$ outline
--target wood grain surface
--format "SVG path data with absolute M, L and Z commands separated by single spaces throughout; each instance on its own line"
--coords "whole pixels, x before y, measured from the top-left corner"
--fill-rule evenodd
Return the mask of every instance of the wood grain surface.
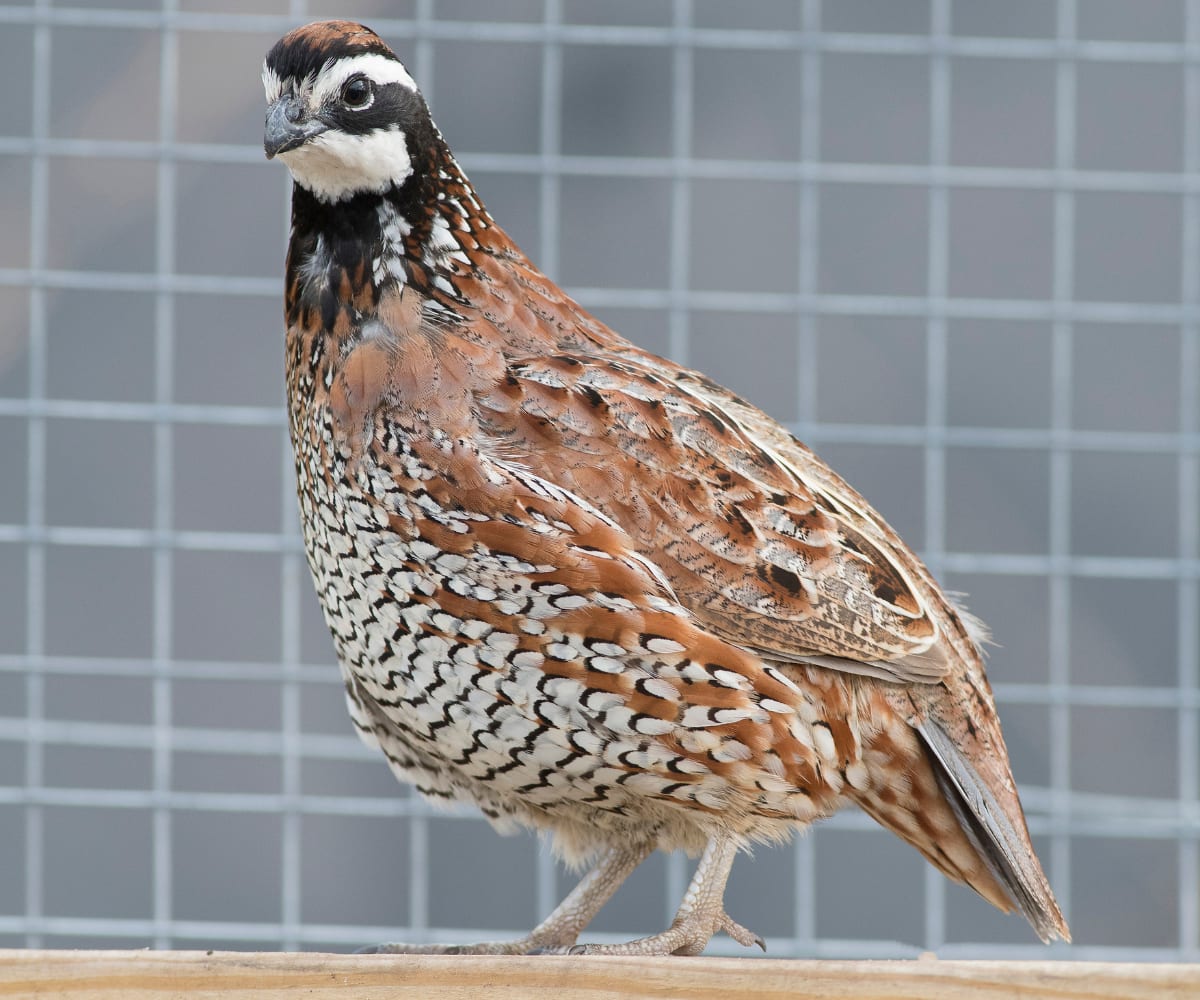
M 1084 962 L 751 960 L 730 958 L 367 956 L 296 953 L 0 950 L 0 998 L 30 997 L 81 1000 L 298 1000 L 363 1000 L 503 998 L 513 1000 L 542 997 L 569 1000 L 616 997 L 714 999 L 745 995 L 760 1000 L 812 997 L 888 1000 L 1006 1000 L 1037 997 L 1058 1000 L 1113 1000 L 1117 998 L 1179 1000 L 1200 998 L 1200 965 Z

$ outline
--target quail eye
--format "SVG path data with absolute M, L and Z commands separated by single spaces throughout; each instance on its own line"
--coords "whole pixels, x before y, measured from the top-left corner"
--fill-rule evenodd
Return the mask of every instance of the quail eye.
M 342 103 L 349 108 L 359 110 L 366 108 L 372 103 L 374 94 L 371 82 L 365 78 L 357 77 L 347 82 L 342 89 L 341 94 Z

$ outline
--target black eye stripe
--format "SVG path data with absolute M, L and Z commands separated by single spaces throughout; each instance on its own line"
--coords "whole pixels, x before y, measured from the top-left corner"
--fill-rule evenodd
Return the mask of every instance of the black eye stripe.
M 405 131 L 412 121 L 414 95 L 412 90 L 399 83 L 374 84 L 372 101 L 361 107 L 346 105 L 340 91 L 326 113 L 331 121 L 344 131 L 353 134 L 364 134 L 375 130 L 398 126 Z

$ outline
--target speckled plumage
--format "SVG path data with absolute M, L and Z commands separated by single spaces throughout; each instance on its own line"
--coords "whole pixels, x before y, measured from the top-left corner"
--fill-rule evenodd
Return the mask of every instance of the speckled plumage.
M 697 953 L 718 929 L 749 943 L 756 938 L 725 915 L 720 896 L 738 847 L 782 837 L 853 802 L 915 846 L 936 866 L 1004 909 L 1021 909 L 1044 939 L 1068 934 L 1028 839 L 972 623 L 950 603 L 918 559 L 858 494 L 774 421 L 708 378 L 638 349 L 589 315 L 531 264 L 491 219 L 440 136 L 410 78 L 377 35 L 349 22 L 322 22 L 292 31 L 267 56 L 267 151 L 284 159 L 296 179 L 286 281 L 287 387 L 305 544 L 359 734 L 385 754 L 396 774 L 435 799 L 472 801 L 495 823 L 549 830 L 563 855 L 597 868 L 529 938 L 480 950 L 565 949 L 629 871 L 654 848 L 704 852 L 698 872 L 671 930 L 609 950 Z

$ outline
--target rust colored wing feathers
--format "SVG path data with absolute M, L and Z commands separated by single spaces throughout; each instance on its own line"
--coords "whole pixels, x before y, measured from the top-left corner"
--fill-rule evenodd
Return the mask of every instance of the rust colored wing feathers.
M 655 358 L 656 369 L 627 357 L 619 361 L 563 353 L 554 357 L 511 361 L 504 384 L 483 397 L 485 433 L 522 457 L 533 469 L 616 514 L 637 545 L 663 569 L 683 603 L 715 632 L 766 655 L 904 682 L 935 683 L 951 669 L 928 600 L 912 586 L 888 530 L 828 492 L 811 487 L 796 470 L 798 463 L 759 440 L 731 414 L 691 391 L 696 376 Z

